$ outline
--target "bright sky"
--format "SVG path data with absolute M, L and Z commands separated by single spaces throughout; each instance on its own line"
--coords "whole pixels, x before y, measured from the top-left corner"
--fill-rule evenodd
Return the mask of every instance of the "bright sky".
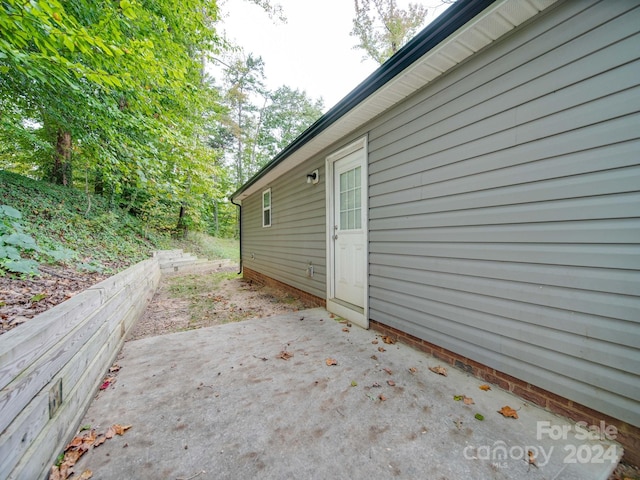
M 229 15 L 222 21 L 221 28 L 225 30 L 227 37 L 244 48 L 245 52 L 260 56 L 264 60 L 267 85 L 272 90 L 284 85 L 306 91 L 307 95 L 313 99 L 324 98 L 325 111 L 333 106 L 370 75 L 379 65 L 370 59 L 362 62 L 363 52 L 352 48 L 357 42 L 355 37 L 349 36 L 355 11 L 353 0 L 271 0 L 282 5 L 287 20 L 286 24 L 269 19 L 266 13 L 254 4 L 240 0 L 228 0 L 221 4 L 221 10 Z M 429 8 L 428 22 L 446 9 L 438 0 L 421 0 L 426 5 L 441 5 L 437 8 Z M 398 5 L 404 7 L 406 0 L 399 0 Z

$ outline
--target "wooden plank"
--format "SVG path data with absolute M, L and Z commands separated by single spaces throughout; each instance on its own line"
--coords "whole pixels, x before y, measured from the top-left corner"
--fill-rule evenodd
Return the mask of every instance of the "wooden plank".
M 175 249 L 171 250 L 164 250 L 154 251 L 152 255 L 154 259 L 155 258 L 161 260 L 165 258 L 178 257 L 182 256 L 184 253 L 182 249 Z
M 46 351 L 56 344 L 80 323 L 88 317 L 106 301 L 105 293 L 113 290 L 115 284 L 121 284 L 123 278 L 137 278 L 129 275 L 128 269 L 115 276 L 119 279 L 103 281 L 66 301 L 30 320 L 27 325 L 11 330 L 0 337 L 0 389 L 7 385 Z M 143 273 L 153 269 L 152 263 L 145 263 Z
M 16 417 L 6 430 L 0 436 L 0 471 L 8 474 L 20 458 L 49 422 L 48 395 L 49 388 L 43 388 Z M 67 408 L 66 403 L 69 387 L 75 385 L 85 373 L 86 364 L 104 348 L 104 340 L 114 334 L 121 335 L 120 326 L 121 310 L 113 313 L 87 341 L 78 354 L 69 360 L 64 367 L 51 381 L 50 385 L 61 378 L 63 382 L 63 408 Z M 0 478 L 4 478 L 1 474 Z
M 39 358 L 42 352 L 46 351 L 66 336 L 68 332 L 74 328 L 101 305 L 102 300 L 99 291 L 86 291 L 75 296 L 61 304 L 35 317 L 20 328 L 14 329 L 0 336 L 0 388 L 4 387 L 17 377 L 22 371 Z
M 39 357 L 33 364 L 23 371 L 8 385 L 0 391 L 0 408 L 3 412 L 0 422 L 0 431 L 4 430 L 8 425 L 42 388 L 48 384 L 56 374 L 83 346 L 108 318 L 112 318 L 113 314 L 138 301 L 141 283 L 134 282 L 122 288 L 91 315 L 87 316 L 81 324 L 77 326 L 64 337 L 54 346 Z M 91 294 L 91 292 L 83 292 L 79 295 Z
M 98 344 L 103 344 L 96 355 L 89 355 L 85 350 L 77 357 L 90 361 L 86 367 L 82 364 L 76 364 L 75 368 L 84 367 L 83 375 L 79 379 L 75 385 L 67 385 L 68 392 L 63 406 L 54 417 L 44 428 L 22 457 L 8 478 L 13 479 L 34 478 L 43 478 L 64 446 L 74 435 L 83 417 L 104 374 L 115 359 L 124 341 L 119 328 L 112 329 L 110 334 L 107 324 L 97 332 Z M 134 313 L 126 312 L 125 318 Z M 68 365 L 65 370 L 70 369 L 72 365 Z M 42 392 L 38 395 L 46 394 Z
M 13 465 L 19 460 L 20 456 L 39 434 L 49 421 L 48 400 L 48 388 L 45 388 L 34 397 L 27 407 L 20 413 L 0 437 L 0 458 L 6 458 L 6 462 L 13 461 Z M 80 352 L 68 361 L 65 366 L 54 378 L 51 383 L 62 377 L 63 382 L 63 402 L 66 401 L 66 389 L 76 384 L 84 372 L 84 368 L 90 358 L 95 355 L 102 349 L 104 344 L 103 339 L 108 337 L 113 333 L 121 334 L 119 326 L 121 311 L 115 311 L 111 317 L 102 323 L 98 331 L 93 334 L 83 346 Z M 4 463 L 0 463 L 0 471 L 11 471 Z
M 113 358 L 119 350 L 126 335 L 144 309 L 156 290 L 160 277 L 160 271 L 155 260 L 133 270 L 114 282 L 101 286 L 103 293 L 121 284 L 122 278 L 127 278 L 133 288 L 126 285 L 94 315 L 100 317 L 103 312 L 113 312 L 109 318 L 102 321 L 100 327 L 83 345 L 79 353 L 71 358 L 49 384 L 53 384 L 59 378 L 63 379 L 63 389 L 76 384 L 85 372 L 84 368 L 89 361 L 103 350 L 105 337 L 117 339 L 117 348 L 110 354 Z M 49 389 L 45 387 L 34 397 L 0 436 L 0 478 L 5 478 L 39 434 L 49 423 L 48 393 Z M 103 371 L 93 381 L 99 384 Z M 104 372 L 110 364 L 111 360 L 101 367 Z M 87 406 L 92 397 L 86 392 Z M 64 403 L 62 408 L 68 408 L 67 403 Z M 130 275 L 133 271 L 138 275 Z M 125 316 L 121 315 L 124 310 Z
M 126 286 L 143 278 L 153 270 L 157 260 L 155 259 L 147 259 L 132 266 L 123 271 L 100 282 L 92 286 L 87 290 L 91 291 L 96 290 L 102 292 L 105 298 L 112 297 L 113 293 L 120 290 Z

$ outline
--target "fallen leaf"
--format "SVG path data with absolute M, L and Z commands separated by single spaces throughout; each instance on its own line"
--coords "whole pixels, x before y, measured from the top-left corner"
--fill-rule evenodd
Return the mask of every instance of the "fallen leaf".
M 373 388 L 378 388 L 382 386 L 378 383 L 376 382 L 375 381 L 372 385 Z
M 387 380 L 388 385 L 391 386 L 395 386 L 395 382 L 392 380 Z
M 454 395 L 453 397 L 454 401 L 459 401 L 463 400 L 464 396 L 465 395 Z
M 519 418 L 516 410 L 508 406 L 503 406 L 501 410 L 498 411 L 498 413 L 502 414 L 504 417 L 517 419 Z
M 285 350 L 282 350 L 277 357 L 278 358 L 280 358 L 284 360 L 287 360 L 294 356 L 293 353 L 291 353 Z
M 378 340 L 374 340 L 370 343 L 374 344 L 378 344 L 379 343 Z
M 337 360 L 336 360 L 332 358 L 327 358 L 326 361 L 326 365 L 329 366 L 333 366 L 338 364 Z
M 387 398 L 382 394 L 380 394 L 379 397 L 378 397 L 380 401 L 386 401 Z
M 378 360 L 377 356 L 376 355 L 372 355 L 370 358 L 374 360 Z
M 475 403 L 472 398 L 468 397 L 465 396 L 463 399 L 464 404 L 467 405 L 471 405 Z
M 532 450 L 528 450 L 528 463 L 531 465 L 537 466 L 537 462 L 533 451 Z
M 100 386 L 100 390 L 104 390 L 108 388 L 111 384 L 111 382 L 107 381 L 106 381 Z
M 72 467 L 82 455 L 83 455 L 84 451 L 79 449 L 80 450 L 69 450 L 69 451 L 65 453 L 65 458 L 62 465 L 67 465 L 67 467 Z M 62 467 L 61 465 L 61 469 L 62 471 Z
M 97 438 L 97 434 L 95 429 L 91 429 L 88 433 L 85 433 L 84 440 L 84 445 L 86 445 L 88 449 L 93 443 L 96 439 Z
M 491 390 L 491 387 L 489 385 L 485 384 L 484 384 L 480 386 L 479 385 L 479 389 L 484 390 L 482 391 L 487 391 Z
M 388 336 L 383 336 L 382 339 L 385 344 L 395 344 L 396 342 L 396 340 Z
M 93 448 L 95 448 L 103 444 L 106 440 L 106 436 L 104 435 L 100 435 L 95 441 L 93 444 Z
M 106 432 L 105 434 L 105 438 L 108 439 L 110 439 L 114 437 L 116 432 L 115 433 L 115 429 L 113 427 L 109 427 Z
M 85 437 L 81 436 L 75 436 L 70 443 L 66 446 L 65 451 L 66 451 L 72 448 L 76 448 L 80 446 L 83 442 Z
M 394 374 L 393 373 L 392 370 L 391 370 L 387 368 L 383 368 L 384 371 L 390 375 Z
M 86 470 L 80 475 L 79 480 L 87 480 L 91 478 L 92 478 L 93 475 L 91 470 Z
M 358 385 L 356 381 L 355 380 L 351 382 L 351 386 L 354 387 L 356 387 Z
M 476 413 L 474 417 L 475 418 L 480 421 L 483 421 L 484 420 L 484 416 L 482 414 L 478 413 Z
M 35 295 L 30 299 L 31 302 L 36 303 L 42 300 L 48 296 L 44 293 L 40 293 Z
M 349 333 L 350 329 L 349 331 L 349 328 L 343 328 L 342 331 L 348 333 Z
M 73 467 L 74 463 L 66 462 L 66 461 L 61 464 L 59 469 L 60 471 L 60 478 L 65 479 L 72 475 L 74 472 Z
M 448 375 L 447 372 L 446 368 L 441 366 L 437 366 L 435 367 L 429 367 L 429 370 L 440 375 L 446 376 Z
M 387 350 L 383 347 L 378 347 L 378 351 L 380 352 L 384 352 Z
M 52 466 L 50 471 L 49 474 L 48 480 L 64 480 L 61 476 L 60 468 L 58 466 L 54 465 L 55 466 Z
M 123 435 L 126 431 L 132 427 L 132 425 L 128 425 L 124 426 L 122 425 L 116 424 L 111 427 L 114 429 L 115 433 L 119 435 Z
M 112 373 L 117 372 L 122 368 L 117 364 L 115 364 L 109 368 L 109 372 Z
M 414 374 L 417 373 L 417 368 L 413 367 L 412 367 L 410 368 L 409 369 L 410 373 Z

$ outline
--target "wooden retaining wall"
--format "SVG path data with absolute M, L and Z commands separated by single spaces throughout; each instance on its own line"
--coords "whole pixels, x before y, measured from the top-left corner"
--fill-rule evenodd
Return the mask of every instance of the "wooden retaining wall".
M 170 254 L 163 252 L 153 258 L 139 263 L 118 274 L 99 283 L 59 305 L 37 316 L 24 325 L 0 336 L 0 479 L 33 479 L 46 478 L 49 469 L 66 444 L 74 435 L 99 385 L 121 348 L 128 332 L 148 304 L 157 288 L 161 274 L 159 263 Z

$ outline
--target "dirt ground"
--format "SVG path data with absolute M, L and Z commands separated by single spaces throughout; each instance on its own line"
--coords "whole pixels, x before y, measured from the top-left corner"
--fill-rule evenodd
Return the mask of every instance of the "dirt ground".
M 106 278 L 107 274 L 82 272 L 63 266 L 52 266 L 40 265 L 41 276 L 37 277 L 14 278 L 0 275 L 0 335 L 26 322 L 37 315 L 57 305 Z
M 313 307 L 287 292 L 274 288 L 246 281 L 237 274 L 237 266 L 219 269 L 205 274 L 197 274 L 163 277 L 156 293 L 151 302 L 128 336 L 127 341 L 153 336 L 234 322 L 259 317 L 267 317 Z

